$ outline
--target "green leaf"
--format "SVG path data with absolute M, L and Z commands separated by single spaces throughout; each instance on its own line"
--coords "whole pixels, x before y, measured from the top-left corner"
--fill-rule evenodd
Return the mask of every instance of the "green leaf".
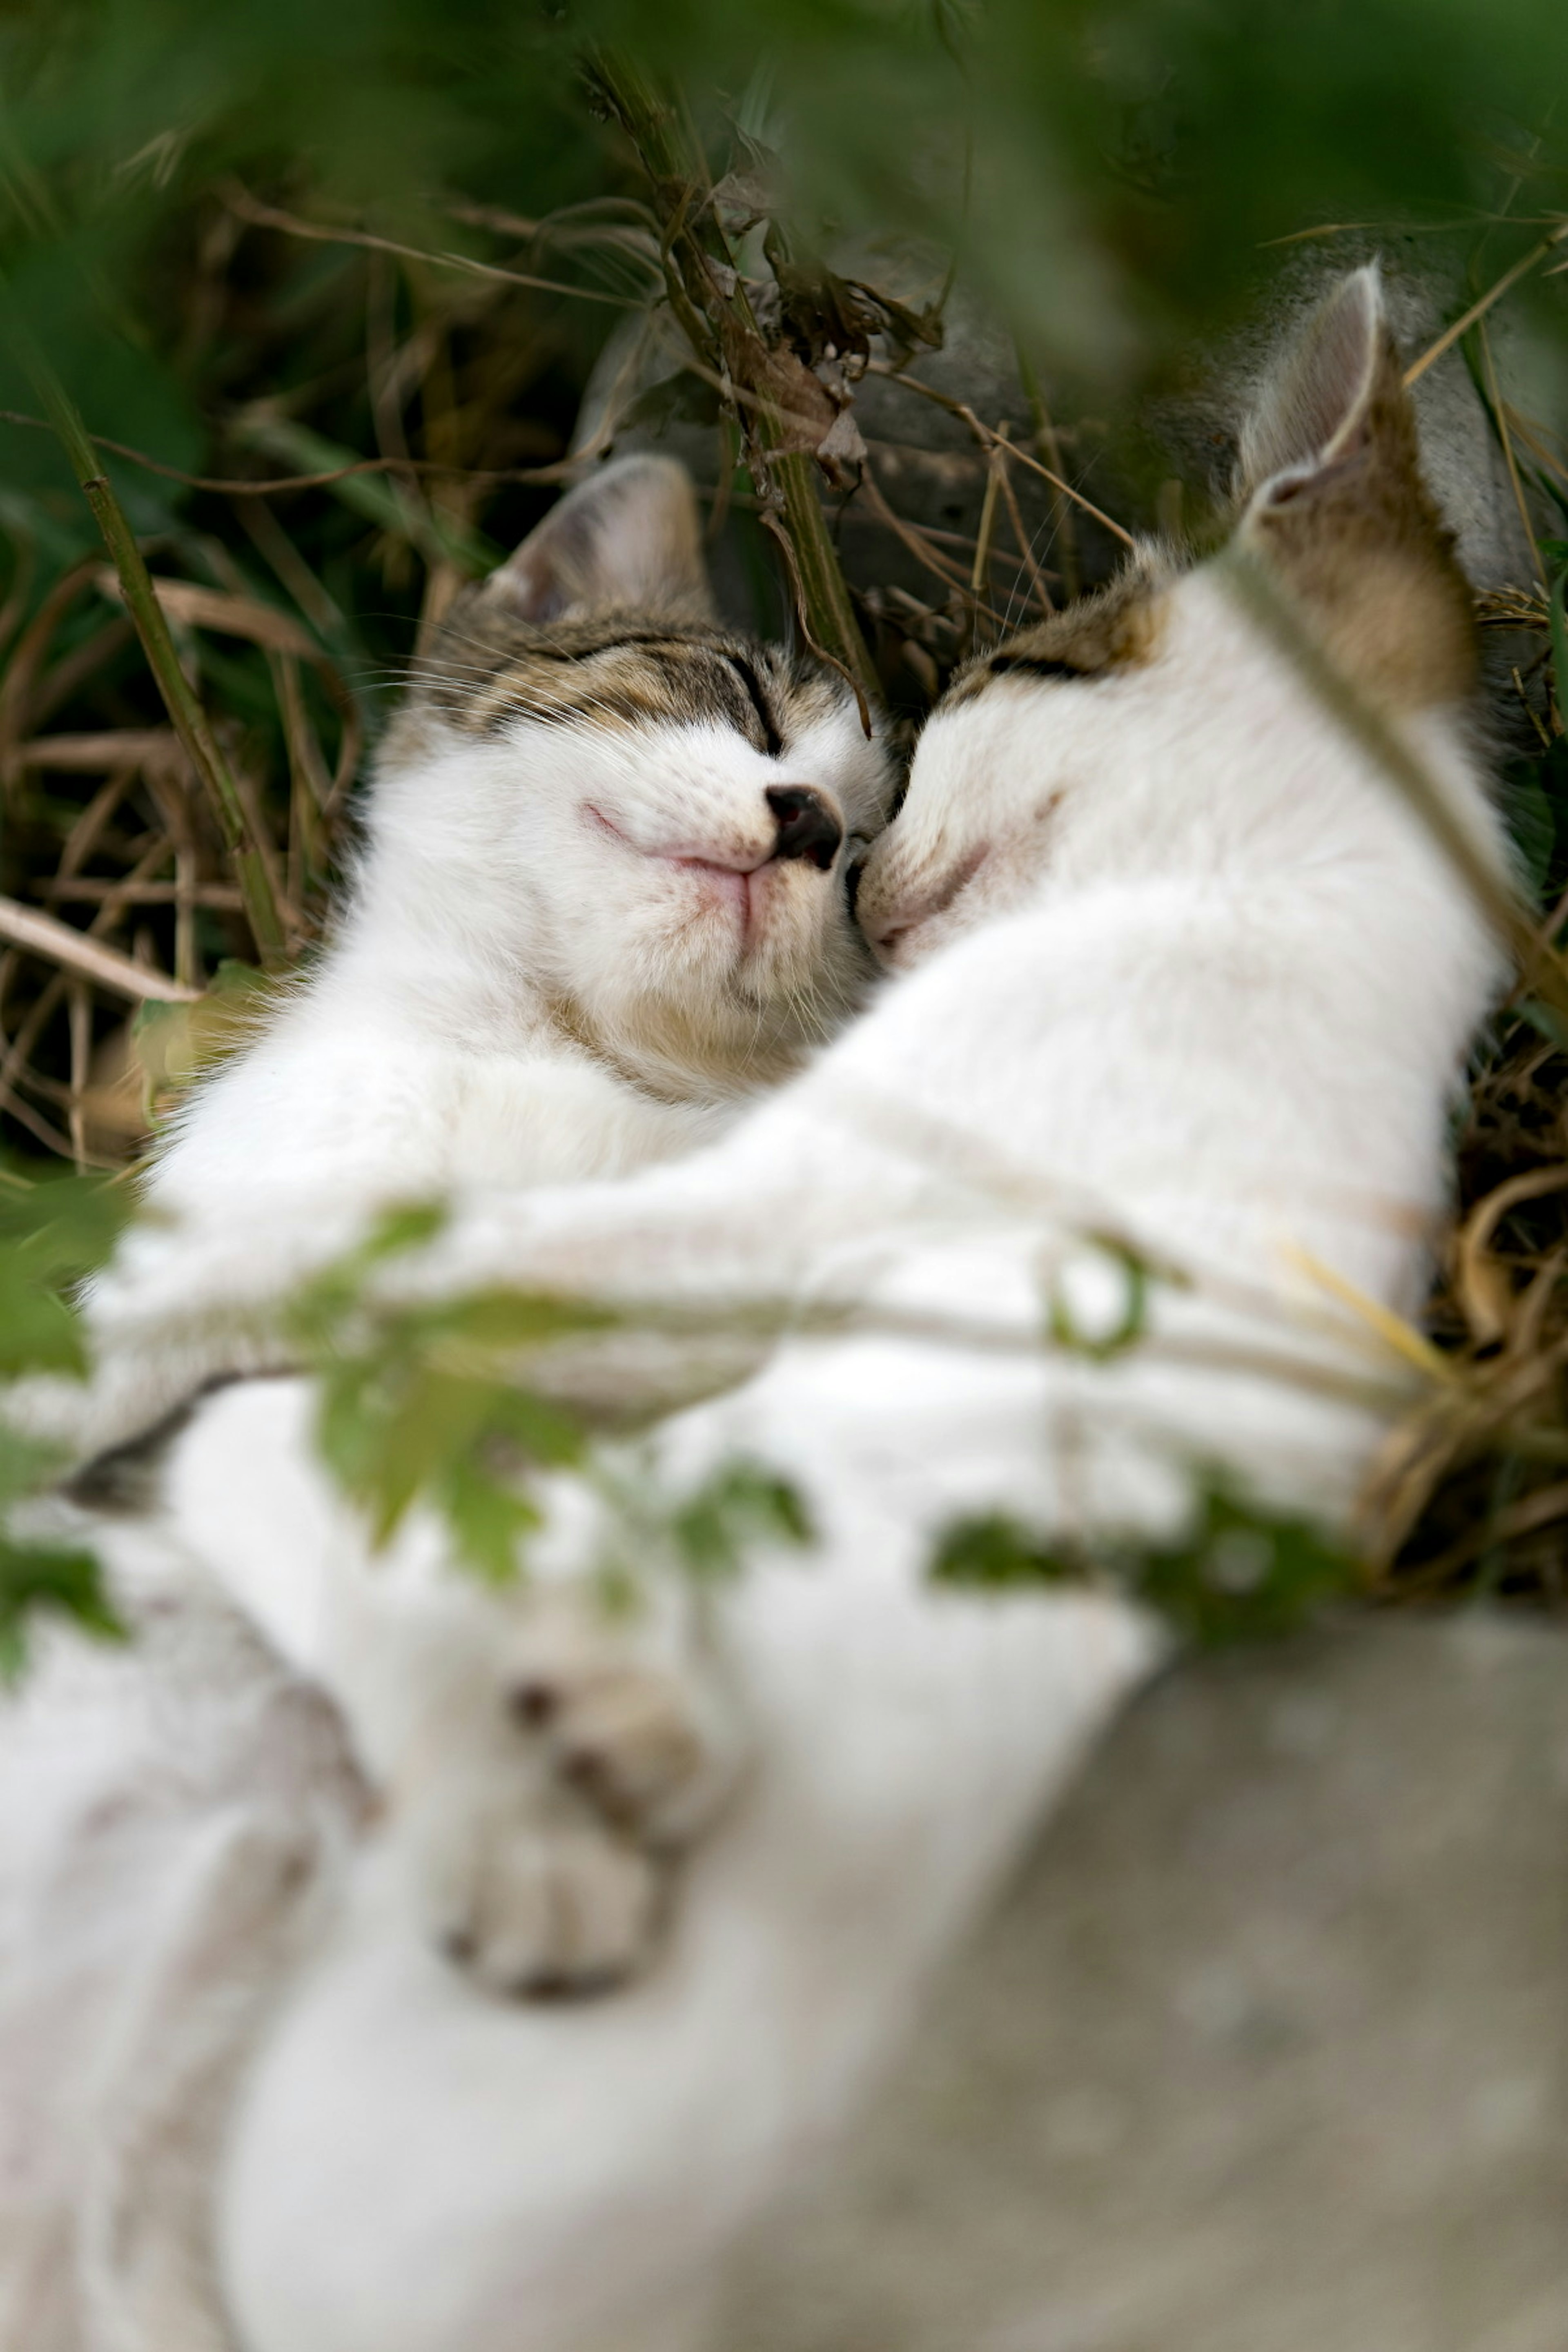
M 0 1165 L 0 1377 L 16 1377 L 32 1370 L 80 1377 L 86 1367 L 78 1318 L 66 1293 L 107 1259 L 124 1220 L 128 1203 L 123 1189 L 98 1178 L 57 1175 L 24 1178 Z
M 515 1580 L 521 1570 L 523 1539 L 542 1523 L 538 1508 L 510 1480 L 491 1475 L 471 1458 L 450 1463 L 437 1483 L 433 1496 L 452 1532 L 460 1559 L 486 1583 L 499 1588 Z
M 742 1568 L 744 1547 L 751 1541 L 804 1547 L 815 1540 L 810 1516 L 797 1489 L 771 1471 L 742 1458 L 726 1464 L 677 1508 L 670 1520 L 670 1536 L 684 1566 L 699 1580 L 712 1582 L 733 1576 Z
M 1359 1581 L 1354 1559 L 1310 1521 L 1248 1502 L 1223 1475 L 1215 1475 L 1201 1493 L 1197 1523 L 1186 1542 L 1146 1552 L 1133 1578 L 1141 1597 L 1203 1647 L 1279 1636 L 1297 1629 L 1330 1601 L 1353 1593 Z
M 102 1640 L 125 1640 L 127 1632 L 104 1593 L 97 1559 L 89 1550 L 16 1541 L 0 1531 L 0 1679 L 14 1680 L 26 1665 L 27 1620 L 40 1610 L 67 1618 L 79 1629 Z
M 1084 1581 L 1091 1571 L 1082 1555 L 1071 1556 L 1042 1543 L 1005 1515 L 992 1513 L 955 1523 L 939 1538 L 929 1572 L 939 1582 L 995 1590 Z
M 1513 1008 L 1518 1017 L 1555 1045 L 1568 1051 L 1568 1022 L 1552 1007 L 1537 1000 L 1522 1000 Z
M 1326 1603 L 1358 1589 L 1358 1565 L 1343 1548 L 1307 1519 L 1252 1502 L 1224 1472 L 1194 1473 L 1193 1514 L 1184 1534 L 1169 1543 L 1143 1543 L 1101 1538 L 1080 1546 L 1054 1544 L 1031 1533 L 1003 1513 L 955 1523 L 936 1544 L 929 1573 L 938 1581 L 1002 1591 L 1092 1580 L 1119 1582 L 1128 1595 L 1158 1611 L 1188 1639 L 1204 1647 L 1279 1636 L 1306 1622 Z
M 464 1341 L 479 1350 L 505 1351 L 535 1347 L 577 1332 L 612 1328 L 622 1319 L 610 1310 L 566 1296 L 495 1288 L 469 1293 L 425 1312 L 425 1328 L 430 1338 Z

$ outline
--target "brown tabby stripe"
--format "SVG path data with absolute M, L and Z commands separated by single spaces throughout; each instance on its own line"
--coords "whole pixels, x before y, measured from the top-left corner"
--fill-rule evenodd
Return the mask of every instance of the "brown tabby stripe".
M 422 668 L 416 692 L 447 721 L 468 734 L 492 734 L 522 715 L 556 725 L 588 720 L 625 724 L 718 720 L 733 728 L 770 757 L 778 755 L 798 727 L 836 697 L 836 686 L 813 666 L 802 667 L 778 650 L 700 624 L 607 616 L 542 629 L 526 628 L 465 597 L 455 607 Z
M 944 700 L 944 708 L 974 698 L 993 679 L 1016 676 L 1069 681 L 1090 679 L 1140 665 L 1152 657 L 1159 636 L 1159 599 L 1174 569 L 1163 553 L 1152 551 L 1136 557 L 1106 588 L 1005 641 L 1000 647 L 976 656 L 954 679 Z

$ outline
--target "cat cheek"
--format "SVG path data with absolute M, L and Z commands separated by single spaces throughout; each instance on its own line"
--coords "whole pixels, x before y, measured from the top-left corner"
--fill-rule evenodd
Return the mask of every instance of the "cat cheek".
M 991 856 L 991 844 L 983 842 L 946 866 L 935 879 L 889 888 L 884 873 L 877 876 L 875 902 L 862 910 L 861 928 L 878 961 L 891 969 L 903 969 L 920 959 L 935 941 L 928 934 L 969 887 Z

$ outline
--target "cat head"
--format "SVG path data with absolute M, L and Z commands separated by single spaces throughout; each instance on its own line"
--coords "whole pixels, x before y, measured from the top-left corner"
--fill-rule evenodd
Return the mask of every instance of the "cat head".
M 922 732 L 903 810 L 872 853 L 859 890 L 859 919 L 883 962 L 906 965 L 982 918 L 1026 902 L 1092 824 L 1103 870 L 1113 875 L 1160 856 L 1166 826 L 1179 824 L 1190 842 L 1223 826 L 1222 796 L 1230 791 L 1236 825 L 1252 823 L 1262 793 L 1298 794 L 1310 822 L 1312 761 L 1344 746 L 1281 652 L 1228 591 L 1212 562 L 1186 565 L 1168 548 L 1141 547 L 1108 588 L 976 658 L 957 678 Z M 1374 267 L 1347 276 L 1310 317 L 1262 388 L 1243 436 L 1232 539 L 1268 568 L 1340 674 L 1400 717 L 1468 702 L 1478 673 L 1469 593 L 1421 471 L 1415 425 Z
M 781 1075 L 855 1003 L 871 967 L 850 916 L 846 872 L 886 816 L 893 773 L 885 743 L 866 738 L 852 692 L 837 673 L 726 629 L 713 616 L 694 489 L 683 468 L 665 457 L 639 454 L 606 466 L 565 496 L 506 562 L 456 600 L 423 661 L 383 754 L 370 816 L 374 863 L 393 870 L 433 922 L 455 926 L 503 995 L 512 979 L 578 1039 L 667 1089 L 743 1085 Z

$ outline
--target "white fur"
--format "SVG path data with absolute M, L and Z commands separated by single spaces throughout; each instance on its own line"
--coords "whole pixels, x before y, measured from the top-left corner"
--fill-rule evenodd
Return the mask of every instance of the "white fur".
M 720 1682 L 661 1603 L 616 1653 L 700 1726 L 719 1688 L 739 1698 L 754 1749 L 749 1775 L 689 1866 L 668 1938 L 629 1992 L 570 2012 L 509 2009 L 440 1963 L 413 1922 L 432 1807 L 500 1903 L 499 1944 L 516 1937 L 538 1866 L 516 1831 L 562 1801 L 531 1739 L 499 1740 L 507 1688 L 557 1640 L 557 1615 L 603 1530 L 581 1486 L 559 1483 L 540 1587 L 497 1601 L 489 1639 L 423 1520 L 372 1564 L 313 1462 L 301 1387 L 258 1383 L 212 1401 L 177 1445 L 163 1559 L 204 1568 L 336 1694 L 384 1787 L 416 1791 L 426 1835 L 367 1843 L 325 1953 L 301 1975 L 240 2107 L 220 2191 L 222 2270 L 246 2352 L 688 2352 L 726 2243 L 799 2168 L 907 2025 L 921 1989 L 1101 1717 L 1156 1653 L 1149 1626 L 1110 1592 L 1040 1593 L 999 1603 L 925 1585 L 931 1539 L 958 1513 L 1002 1507 L 1043 1528 L 1178 1526 L 1191 1453 L 1221 1459 L 1268 1495 L 1342 1519 L 1382 1428 L 1397 1367 L 1299 1253 L 1387 1310 L 1415 1305 L 1443 1186 L 1442 1123 L 1468 1039 L 1499 980 L 1501 959 L 1461 884 L 1384 777 L 1258 635 L 1211 568 L 1174 584 L 1152 661 L 1090 683 L 1002 679 L 927 729 L 904 811 L 875 855 L 861 896 L 868 929 L 911 968 L 815 1066 L 714 1147 L 620 1184 L 524 1197 L 472 1192 L 417 1283 L 555 1279 L 635 1297 L 858 1298 L 866 1330 L 790 1340 L 744 1389 L 671 1422 L 653 1444 L 656 1475 L 677 1486 L 739 1448 L 776 1465 L 802 1488 L 821 1536 L 808 1559 L 758 1551 L 708 1628 Z M 1109 1231 L 1186 1275 L 1158 1295 L 1149 1341 L 1106 1364 L 1040 1346 L 1043 1286 L 1056 1284 L 1088 1325 L 1115 1313 L 1116 1263 L 1091 1237 Z M 1457 710 L 1400 722 L 1475 839 L 1501 861 L 1483 775 Z M 489 1759 L 476 1800 L 473 1736 Z

